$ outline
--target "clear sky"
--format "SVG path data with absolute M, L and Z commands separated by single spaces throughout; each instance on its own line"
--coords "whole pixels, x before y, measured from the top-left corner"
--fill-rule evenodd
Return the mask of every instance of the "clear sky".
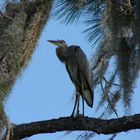
M 66 26 L 57 22 L 53 20 L 50 20 L 47 25 L 44 29 L 40 38 L 37 48 L 34 53 L 32 58 L 27 67 L 18 78 L 16 83 L 12 90 L 11 95 L 8 100 L 5 108 L 11 122 L 18 124 L 23 123 L 42 120 L 47 120 L 67 116 L 71 114 L 73 107 L 74 101 L 72 98 L 74 95 L 74 87 L 72 83 L 69 78 L 64 66 L 58 59 L 55 52 L 55 47 L 47 42 L 48 39 L 62 39 L 66 41 L 69 45 L 73 44 L 77 44 L 82 48 L 90 59 L 93 50 L 87 42 L 84 35 L 80 32 L 86 28 L 81 25 L 72 25 Z M 68 135 L 59 132 L 59 133 L 46 134 L 40 135 L 36 135 L 29 138 L 29 140 L 75 140 L 79 133 L 80 132 L 75 132 Z M 140 137 L 140 131 L 131 131 L 129 135 L 129 133 L 122 133 L 117 136 L 116 139 L 123 140 L 131 140 L 133 139 L 138 140 Z M 140 89 L 136 88 L 136 93 L 132 105 L 132 110 L 133 108 L 132 115 L 140 111 L 139 103 L 140 95 L 139 93 Z M 99 114 L 95 113 L 94 108 L 90 109 L 87 105 L 85 114 L 89 116 L 98 117 Z M 98 140 L 103 140 L 109 138 L 104 135 L 97 135 L 96 137 L 91 139 Z M 95 95 L 95 100 L 94 105 L 96 108 L 99 95 L 99 90 Z M 123 108 L 119 110 L 123 113 Z M 137 86 L 138 86 L 140 82 L 139 80 Z

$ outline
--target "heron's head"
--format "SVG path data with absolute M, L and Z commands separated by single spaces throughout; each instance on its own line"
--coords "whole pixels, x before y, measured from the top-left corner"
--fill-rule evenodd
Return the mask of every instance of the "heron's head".
M 55 46 L 62 47 L 67 47 L 67 45 L 65 41 L 63 40 L 55 40 L 57 41 L 53 40 L 48 40 L 48 42 L 49 42 L 55 45 Z

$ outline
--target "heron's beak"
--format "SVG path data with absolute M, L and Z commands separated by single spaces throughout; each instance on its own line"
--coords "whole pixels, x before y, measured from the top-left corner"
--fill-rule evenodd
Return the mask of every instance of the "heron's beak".
M 59 41 L 52 40 L 48 40 L 48 42 L 53 44 L 54 45 L 59 46 Z

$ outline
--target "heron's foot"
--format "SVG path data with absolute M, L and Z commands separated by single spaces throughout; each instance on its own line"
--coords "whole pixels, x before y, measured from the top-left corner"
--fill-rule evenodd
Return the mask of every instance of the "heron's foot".
M 77 117 L 84 117 L 84 114 L 77 113 L 76 116 Z
M 84 114 L 76 113 L 78 114 L 71 114 L 71 116 L 69 117 L 75 118 L 80 117 L 84 117 Z

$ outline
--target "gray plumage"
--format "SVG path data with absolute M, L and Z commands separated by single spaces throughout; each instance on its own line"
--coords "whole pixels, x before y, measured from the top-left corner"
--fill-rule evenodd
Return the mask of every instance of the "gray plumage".
M 76 100 L 74 108 L 72 115 L 74 114 L 75 108 L 77 103 L 78 103 L 77 108 L 80 108 L 79 107 L 79 96 L 81 96 L 83 100 L 84 103 L 84 99 L 85 100 L 88 106 L 92 107 L 93 105 L 93 93 L 92 86 L 93 88 L 92 81 L 92 74 L 91 69 L 89 63 L 85 54 L 79 46 L 77 46 L 73 45 L 68 47 L 65 41 L 61 40 L 55 41 L 49 40 L 49 42 L 54 44 L 57 46 L 56 51 L 57 56 L 61 62 L 65 64 L 66 68 L 67 71 L 69 75 L 71 80 L 75 86 L 76 90 Z M 83 109 L 83 115 L 84 113 L 84 107 Z M 79 111 L 78 109 L 77 110 Z

